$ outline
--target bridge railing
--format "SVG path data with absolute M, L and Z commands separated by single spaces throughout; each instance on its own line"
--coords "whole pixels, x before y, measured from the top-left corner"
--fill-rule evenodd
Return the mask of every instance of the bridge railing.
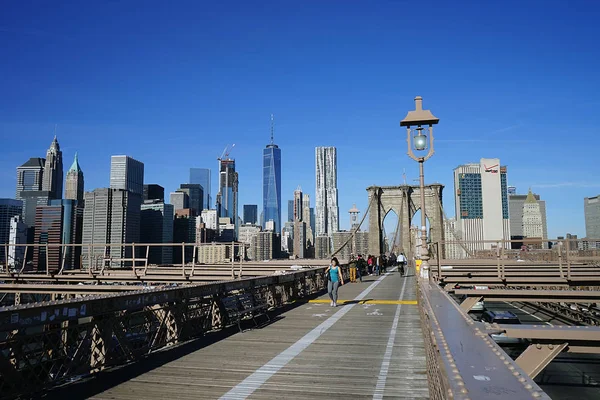
M 258 278 L 241 279 L 214 283 L 160 287 L 156 289 L 56 301 L 0 308 L 0 392 L 3 397 L 17 396 L 63 383 L 70 379 L 100 371 L 106 368 L 139 360 L 156 350 L 200 336 L 208 332 L 219 330 L 229 325 L 221 299 L 230 295 L 244 292 L 253 294 L 256 299 L 267 303 L 272 309 L 290 302 L 322 291 L 326 285 L 323 267 L 284 274 Z M 348 269 L 344 265 L 343 273 L 348 276 Z

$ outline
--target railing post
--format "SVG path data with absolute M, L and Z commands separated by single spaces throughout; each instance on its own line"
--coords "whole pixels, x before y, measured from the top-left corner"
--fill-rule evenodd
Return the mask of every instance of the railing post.
M 135 247 L 135 243 L 132 243 L 132 267 L 135 274 L 136 266 L 136 260 Z M 137 275 L 136 273 L 135 275 Z
M 182 270 L 184 270 L 185 266 L 185 242 L 183 242 L 181 243 L 182 259 Z M 185 271 L 183 271 L 183 275 L 185 275 Z
M 235 243 L 236 242 L 232 241 L 231 254 L 231 273 L 232 279 L 235 279 L 234 261 L 235 247 Z
M 5 261 L 5 265 L 6 271 L 8 274 L 9 268 L 9 249 L 8 244 L 7 242 L 4 246 L 5 253 L 4 255 Z M 16 255 L 16 250 L 15 253 Z
M 571 239 L 566 239 L 566 252 L 565 257 L 566 255 L 567 271 L 567 279 L 570 280 L 571 278 L 571 266 L 570 255 Z
M 506 277 L 506 271 L 505 273 L 506 266 L 505 259 L 504 254 L 505 256 L 505 249 L 506 243 L 503 239 L 501 250 L 500 248 L 500 261 L 502 273 L 502 278 L 505 279 Z
M 49 272 L 49 244 L 45 244 L 44 246 L 46 247 L 46 252 L 45 256 L 46 260 L 46 275 L 50 275 Z M 39 252 L 39 247 L 38 250 Z
M 144 267 L 144 275 L 148 274 L 147 273 L 148 265 L 149 254 L 150 250 L 150 246 L 148 243 L 146 246 L 146 257 Z M 163 249 L 164 251 L 164 246 Z

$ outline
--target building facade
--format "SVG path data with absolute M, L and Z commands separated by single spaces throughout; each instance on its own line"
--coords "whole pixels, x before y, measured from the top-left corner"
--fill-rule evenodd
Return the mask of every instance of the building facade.
M 43 179 L 42 190 L 50 192 L 50 199 L 61 199 L 63 192 L 63 170 L 62 153 L 56 136 L 55 136 L 46 154 Z
M 292 253 L 297 258 L 306 258 L 306 224 L 304 221 L 296 220 L 294 223 L 293 246 Z
M 122 189 L 101 188 L 84 194 L 85 206 L 83 220 L 83 257 L 85 266 L 96 265 L 102 265 L 103 258 L 112 258 L 111 265 L 122 267 L 131 264 L 120 259 L 133 257 L 132 246 L 118 246 L 122 244 L 135 243 L 140 243 L 140 223 L 142 196 Z M 91 251 L 86 244 L 91 245 Z M 109 243 L 113 246 L 104 246 Z
M 337 184 L 337 152 L 335 147 L 317 147 L 315 152 L 316 166 L 316 196 L 315 219 L 316 230 L 315 234 L 318 236 L 329 236 L 334 232 L 339 231 L 339 214 Z
M 217 210 L 203 210 L 201 214 L 201 218 L 202 222 L 206 225 L 206 228 L 211 229 L 218 231 L 218 221 Z
M 82 171 L 78 162 L 78 156 L 76 152 L 75 154 L 74 161 L 67 173 L 65 183 L 65 199 L 76 200 L 79 206 L 83 206 L 84 186 L 84 176 Z
M 270 260 L 274 258 L 274 233 L 271 231 L 263 231 L 258 233 L 252 238 L 252 242 L 249 251 L 249 258 L 251 257 L 252 260 L 259 261 Z
M 263 151 L 263 212 L 264 224 L 268 221 L 274 221 L 276 231 L 281 231 L 282 227 L 281 218 L 281 150 L 273 141 L 273 124 L 271 130 L 271 141 Z
M 500 159 L 486 159 L 482 158 L 479 164 L 474 163 L 462 165 L 454 169 L 456 215 L 463 240 L 474 250 L 489 249 L 497 245 L 491 241 L 510 240 L 510 227 L 506 173 L 506 166 L 500 166 Z
M 232 254 L 230 245 L 225 245 L 217 244 L 216 243 L 203 245 L 198 247 L 198 263 L 213 265 L 211 264 L 221 264 L 225 263 L 230 262 Z
M 294 200 L 288 200 L 288 216 L 287 221 L 289 222 L 293 222 L 294 218 Z
M 544 235 L 542 214 L 541 212 L 540 205 L 533 195 L 530 189 L 523 207 L 523 214 L 522 221 L 523 236 L 527 239 L 547 239 Z M 544 247 L 542 242 L 537 242 L 535 247 Z
M 147 200 L 141 205 L 140 234 L 140 239 L 142 243 L 150 244 L 159 243 L 173 243 L 174 223 L 174 209 L 173 205 L 164 203 L 158 200 Z M 173 263 L 173 248 L 170 246 L 150 246 L 148 254 L 148 264 L 167 265 Z
M 594 197 L 584 198 L 584 210 L 586 233 L 586 238 L 593 239 L 600 239 L 600 195 Z
M 11 223 L 11 220 L 16 216 L 21 216 L 22 212 L 23 204 L 21 200 L 7 199 L 0 199 L 0 244 L 9 243 Z M 7 257 L 5 246 L 0 246 L 0 263 L 5 264 Z M 10 259 L 8 259 L 9 263 Z
M 332 240 L 333 246 L 332 253 L 336 252 L 336 256 L 341 262 L 350 260 L 350 256 L 353 252 L 353 240 L 352 233 L 348 231 L 339 231 L 332 234 Z
M 315 239 L 315 259 L 327 259 L 331 255 L 330 248 L 330 238 L 327 236 L 317 236 Z
M 235 160 L 229 158 L 220 160 L 219 188 L 219 192 L 217 195 L 217 210 L 219 218 L 224 217 L 228 217 L 235 224 L 237 224 L 238 216 L 238 174 L 235 168 Z
M 211 179 L 211 169 L 203 168 L 190 168 L 190 174 L 189 183 L 194 184 L 200 184 L 203 190 L 203 200 L 202 204 L 205 209 L 209 209 L 213 206 L 212 202 Z M 198 211 L 199 214 L 202 210 Z
M 188 194 L 189 200 L 189 208 L 194 210 L 195 215 L 200 215 L 202 211 L 205 207 L 203 205 L 203 198 L 204 198 L 202 185 L 198 184 L 181 184 L 178 191 L 182 191 Z
M 28 161 L 17 168 L 17 182 L 15 199 L 20 200 L 22 197 L 22 192 L 27 191 L 41 191 L 43 184 L 44 168 L 46 159 L 42 158 L 30 158 Z
M 251 224 L 255 225 L 259 222 L 258 221 L 257 217 L 258 209 L 257 205 L 244 205 L 243 208 L 243 220 L 244 224 Z
M 117 189 L 126 190 L 132 193 L 139 195 L 141 200 L 143 196 L 144 176 L 144 163 L 124 155 L 111 156 L 110 183 L 110 189 Z
M 16 215 L 10 219 L 10 227 L 8 243 L 11 245 L 27 244 L 27 225 L 24 223 L 21 215 Z M 8 249 L 8 265 L 15 268 L 23 266 L 25 251 L 25 246 L 10 246 Z
M 314 235 L 313 226 L 314 212 L 311 213 L 312 208 L 310 206 L 310 196 L 307 194 L 303 194 L 302 207 L 302 219 L 306 224 L 306 240 L 307 248 L 314 247 Z
M 161 185 L 155 184 L 144 184 L 143 189 L 143 200 L 146 201 L 156 200 L 164 203 L 164 189 Z
M 515 188 L 514 193 L 508 195 L 510 224 L 510 229 L 511 239 L 519 241 L 525 236 L 523 229 L 523 207 L 528 196 L 523 194 L 517 194 Z M 546 204 L 544 200 L 541 200 L 540 195 L 533 193 L 533 196 L 539 205 L 542 219 L 542 237 L 546 239 L 548 238 L 547 229 L 546 208 Z M 517 249 L 521 247 L 522 243 L 520 242 L 512 242 L 512 247 Z
M 189 207 L 189 196 L 186 192 L 177 190 L 179 191 L 169 193 L 171 194 L 170 195 L 170 204 L 172 204 L 175 210 L 188 209 Z

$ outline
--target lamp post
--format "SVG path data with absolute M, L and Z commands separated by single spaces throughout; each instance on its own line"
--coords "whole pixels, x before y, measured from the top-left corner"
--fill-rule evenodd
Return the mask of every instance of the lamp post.
M 409 157 L 418 162 L 420 170 L 420 186 L 421 218 L 421 263 L 420 276 L 425 279 L 429 279 L 429 253 L 427 245 L 426 215 L 425 210 L 424 179 L 424 162 L 434 154 L 434 146 L 433 125 L 438 123 L 439 119 L 434 116 L 430 110 L 423 110 L 422 105 L 422 97 L 418 95 L 415 99 L 415 111 L 409 111 L 405 118 L 400 123 L 400 127 L 407 127 L 407 137 L 408 153 Z M 427 144 L 427 135 L 423 133 L 423 126 L 428 127 L 429 133 L 429 147 Z M 413 152 L 413 148 L 418 152 L 422 152 L 428 150 L 426 156 L 417 155 Z

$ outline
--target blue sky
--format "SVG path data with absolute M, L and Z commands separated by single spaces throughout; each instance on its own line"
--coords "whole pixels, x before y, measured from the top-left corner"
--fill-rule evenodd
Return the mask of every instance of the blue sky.
M 452 169 L 460 164 L 497 156 L 508 169 L 508 182 L 524 193 L 530 186 L 546 200 L 550 237 L 570 232 L 584 236 L 583 198 L 600 194 L 598 149 L 600 144 L 598 53 L 600 3 L 588 1 L 418 2 L 382 1 L 308 1 L 298 2 L 276 1 L 248 2 L 161 2 L 157 1 L 55 2 L 23 1 L 3 2 L 0 18 L 0 132 L 3 148 L 0 164 L 0 197 L 14 197 L 16 168 L 30 157 L 44 157 L 56 124 L 67 171 L 77 150 L 88 190 L 109 185 L 110 154 L 128 154 L 146 163 L 146 183 L 157 183 L 172 191 L 187 180 L 189 167 L 215 167 L 225 145 L 236 143 L 233 153 L 240 176 L 240 204 L 261 204 L 262 149 L 268 143 L 270 113 L 276 117 L 275 141 L 282 149 L 284 219 L 295 188 L 300 184 L 314 204 L 314 146 L 338 147 L 338 181 L 342 228 L 349 228 L 348 210 L 354 202 L 363 211 L 367 205 L 366 186 L 401 184 L 404 168 L 409 182 L 418 177 L 418 165 L 406 156 L 405 134 L 398 123 L 414 105 L 413 99 L 417 94 L 441 121 L 436 128 L 436 155 L 426 163 L 426 180 L 446 184 L 444 202 L 447 215 L 454 215 Z

